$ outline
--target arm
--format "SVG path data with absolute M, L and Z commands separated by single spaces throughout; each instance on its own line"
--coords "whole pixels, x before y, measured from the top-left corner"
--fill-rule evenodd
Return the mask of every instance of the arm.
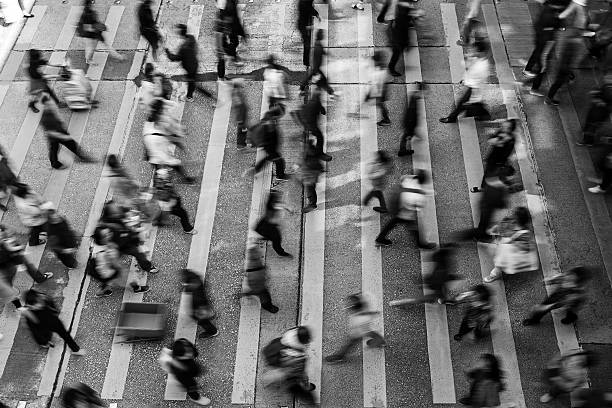
M 168 48 L 165 49 L 167 56 L 170 61 L 179 61 L 181 60 L 180 51 L 179 49 L 179 53 L 175 54 L 171 52 Z

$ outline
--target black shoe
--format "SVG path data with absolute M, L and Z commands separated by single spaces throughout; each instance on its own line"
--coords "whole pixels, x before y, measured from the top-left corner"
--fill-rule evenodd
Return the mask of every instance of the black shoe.
M 382 213 L 386 213 L 388 212 L 387 209 L 379 206 L 375 207 L 374 206 L 373 210 L 379 213 L 384 214 Z
M 107 297 L 112 295 L 113 293 L 112 289 L 106 289 L 100 291 L 95 294 L 96 297 Z
M 557 100 L 547 97 L 546 97 L 544 101 L 545 104 L 554 106 L 558 106 L 560 102 Z
M 285 252 L 281 252 L 283 253 L 277 254 L 282 257 L 286 257 L 290 259 L 293 259 L 293 255 L 289 253 Z
M 5 211 L 5 213 L 8 209 L 8 207 L 2 204 L 0 204 L 0 210 Z
M 457 341 L 462 341 L 463 336 L 458 334 L 457 334 L 453 336 L 454 340 Z
M 483 189 L 479 187 L 472 187 L 474 188 L 470 189 L 470 192 L 474 193 L 478 193 L 483 191 Z
M 312 205 L 308 205 L 302 209 L 302 213 L 308 213 L 312 211 L 317 208 L 317 207 L 318 206 L 310 204 Z
M 276 306 L 274 305 L 270 305 L 272 306 L 264 307 L 264 311 L 265 310 L 273 314 L 276 314 L 279 310 L 280 309 Z
M 196 179 L 193 177 L 188 176 L 184 178 L 183 182 L 188 185 L 195 185 L 196 183 Z
M 29 243 L 30 246 L 36 246 L 45 244 L 47 241 L 44 239 L 38 239 L 37 243 L 33 244 Z
M 328 155 L 329 154 L 322 153 L 319 158 L 324 161 L 328 162 L 332 160 L 332 156 Z
M 29 104 L 29 108 L 35 113 L 39 113 L 41 111 L 34 105 L 36 104 Z
M 561 323 L 564 324 L 570 324 L 574 323 L 577 319 L 577 317 L 567 317 L 567 316 L 562 319 L 561 318 Z
M 290 179 L 290 177 L 288 175 L 284 174 L 282 175 L 277 175 L 275 178 L 278 180 L 282 180 L 286 181 Z
M 415 151 L 411 149 L 409 150 L 401 150 L 398 152 L 398 156 L 401 157 L 409 155 L 412 155 L 414 152 Z
M 390 74 L 391 75 L 395 77 L 399 77 L 403 75 L 402 74 L 398 72 L 393 69 L 391 69 L 389 70 Z
M 391 125 L 391 121 L 388 119 L 384 119 L 380 121 L 376 124 L 379 126 L 389 126 Z
M 63 170 L 69 167 L 61 163 L 59 163 L 55 165 L 52 165 L 52 168 L 56 170 Z
M 201 339 L 205 339 L 212 338 L 218 336 L 219 332 L 217 329 L 214 333 L 206 332 L 204 332 L 200 333 L 198 337 Z
M 523 326 L 529 326 L 538 324 L 539 322 L 536 321 L 532 319 L 528 318 L 522 321 Z
M 392 245 L 392 241 L 386 238 L 377 239 L 375 241 L 376 246 L 381 246 L 386 247 Z
M 455 118 L 445 117 L 444 118 L 440 118 L 439 121 L 442 123 L 456 123 L 457 120 Z
M 459 399 L 458 402 L 463 405 L 471 405 L 471 399 L 468 397 L 463 397 Z
M 133 292 L 136 293 L 146 293 L 150 291 L 150 287 L 146 285 L 141 286 L 133 287 Z

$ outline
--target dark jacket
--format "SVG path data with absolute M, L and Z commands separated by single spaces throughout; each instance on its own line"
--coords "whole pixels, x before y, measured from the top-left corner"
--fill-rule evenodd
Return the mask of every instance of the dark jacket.
M 514 150 L 515 143 L 515 139 L 509 139 L 502 146 L 493 145 L 489 151 L 486 159 L 487 167 L 492 166 L 498 166 L 505 165 L 512 154 Z
M 246 35 L 244 28 L 240 20 L 235 0 L 227 0 L 226 3 L 225 9 L 221 10 L 221 16 L 229 22 L 229 29 L 232 34 L 239 36 L 245 37 Z
M 481 207 L 484 206 L 491 208 L 506 208 L 507 204 L 508 189 L 505 184 L 501 183 L 490 184 L 485 180 L 482 199 L 481 200 Z
M 167 50 L 166 51 L 168 58 L 172 61 L 180 61 L 182 66 L 188 74 L 196 74 L 198 69 L 198 45 L 194 36 L 189 34 L 187 34 L 176 55 Z
M 64 124 L 53 109 L 45 108 L 43 111 L 41 119 L 41 124 L 45 130 L 47 135 L 50 134 L 48 132 L 52 131 L 60 133 L 60 134 L 69 135 L 69 134 Z
M 320 99 L 320 95 L 317 91 L 310 100 L 306 103 L 302 109 L 302 119 L 306 127 L 310 129 L 318 127 L 318 123 L 319 115 L 323 114 L 327 113 L 323 106 Z
M 96 11 L 90 6 L 84 7 L 84 9 L 80 19 L 77 26 L 77 31 L 78 35 L 84 38 L 90 38 L 94 39 L 103 40 L 102 31 L 96 29 L 99 24 L 98 17 Z M 91 31 L 84 29 L 84 25 L 90 25 Z
M 298 9 L 297 26 L 300 30 L 304 29 L 308 26 L 311 25 L 313 17 L 318 17 L 319 14 L 313 5 L 313 0 L 298 0 Z
M 65 218 L 61 216 L 61 221 L 57 223 L 47 222 L 47 229 L 49 236 L 49 245 L 54 249 L 63 249 L 76 248 L 78 245 L 75 235 Z
M 142 2 L 138 9 L 138 16 L 140 27 L 140 31 L 141 33 L 147 30 L 156 29 L 156 24 L 150 5 Z
M 500 404 L 499 397 L 499 393 L 503 388 L 499 379 L 492 378 L 492 375 L 487 371 L 480 369 L 475 369 L 468 372 L 468 376 L 472 381 L 470 389 L 470 406 L 475 408 L 486 407 L 495 407 Z
M 409 100 L 404 113 L 404 129 L 413 132 L 415 127 L 417 126 L 418 110 L 418 103 L 419 97 L 417 92 L 413 92 L 410 96 Z
M 321 69 L 322 64 L 324 55 L 326 55 L 322 42 L 317 40 L 314 44 L 313 53 L 312 68 L 313 72 L 316 72 Z
M 390 38 L 393 45 L 400 46 L 404 46 L 404 47 L 409 45 L 409 29 L 414 25 L 413 18 L 410 14 L 410 9 L 398 5 L 396 11 L 396 17 L 392 22 L 389 28 Z

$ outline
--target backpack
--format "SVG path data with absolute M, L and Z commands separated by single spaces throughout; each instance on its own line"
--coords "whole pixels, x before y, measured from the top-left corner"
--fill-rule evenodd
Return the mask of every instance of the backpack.
M 283 364 L 281 362 L 282 358 L 281 352 L 285 347 L 281 342 L 281 337 L 279 337 L 274 339 L 263 348 L 263 352 L 264 358 L 267 364 L 273 367 L 279 367 Z

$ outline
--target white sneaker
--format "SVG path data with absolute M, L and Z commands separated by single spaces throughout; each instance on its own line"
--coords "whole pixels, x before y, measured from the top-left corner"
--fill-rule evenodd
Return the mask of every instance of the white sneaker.
M 203 396 L 199 396 L 201 397 L 197 400 L 191 400 L 195 403 L 199 405 L 206 406 L 210 404 L 211 402 L 212 401 L 208 398 Z
M 588 189 L 588 191 L 595 194 L 599 194 L 606 193 L 606 190 L 600 189 L 602 188 L 598 185 L 593 187 L 592 187 Z

